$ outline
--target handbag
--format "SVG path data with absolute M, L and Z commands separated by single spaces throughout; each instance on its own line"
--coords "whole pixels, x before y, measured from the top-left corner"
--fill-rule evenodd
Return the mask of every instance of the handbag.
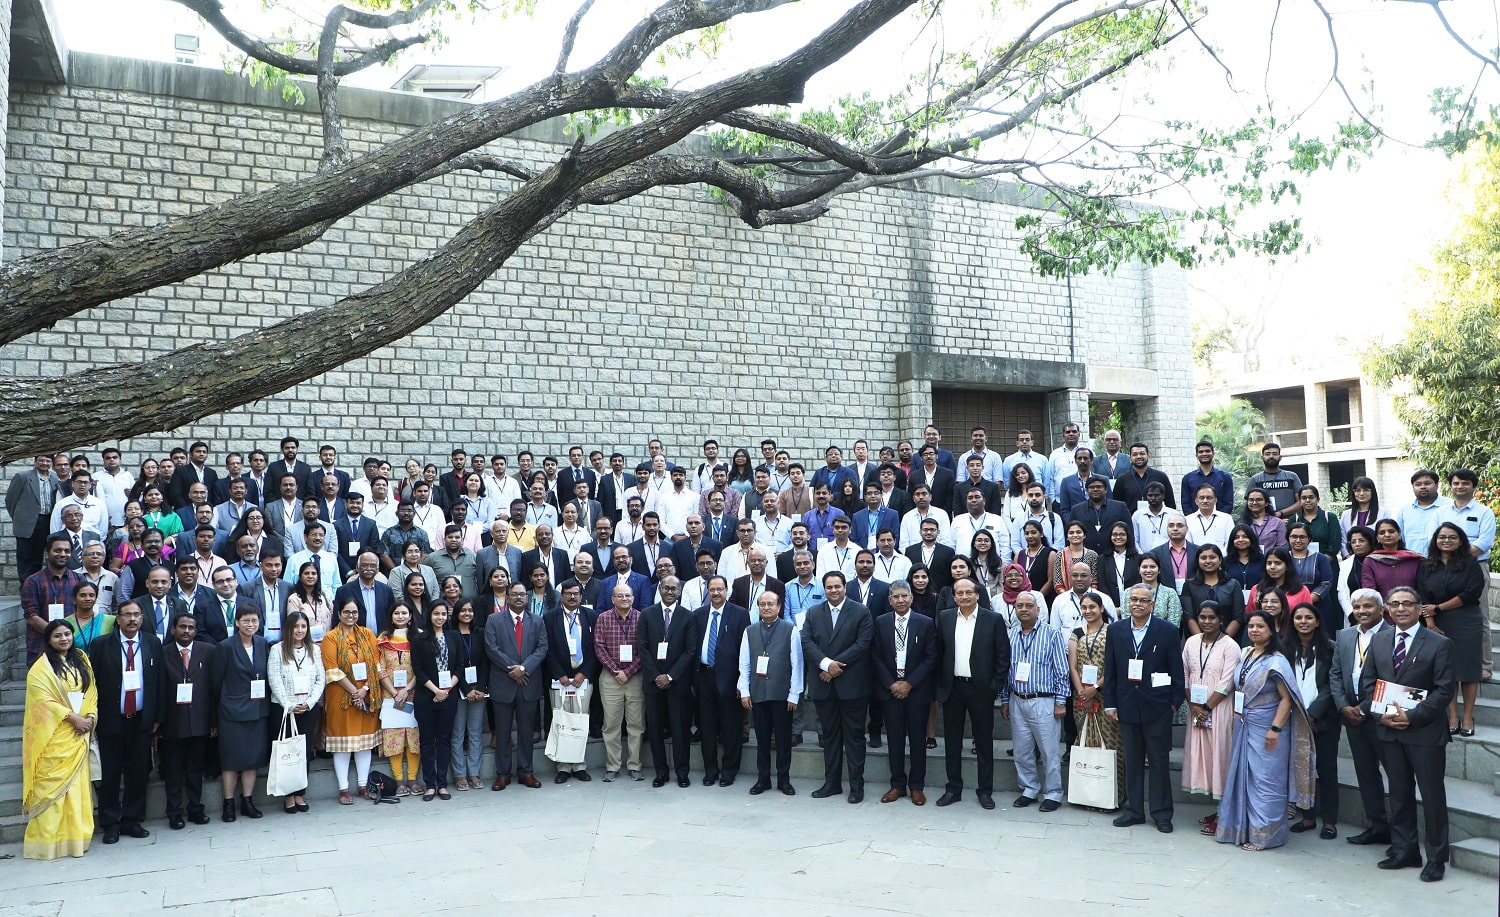
M 371 770 L 367 782 L 367 791 L 374 804 L 386 803 L 393 804 L 399 804 L 401 799 L 395 796 L 399 786 L 391 776 L 377 770 Z
M 574 764 L 585 762 L 588 738 L 589 720 L 587 710 L 579 710 L 581 705 L 577 694 L 564 692 L 562 706 L 553 712 L 552 727 L 549 733 L 544 753 L 547 758 L 557 763 Z
M 308 787 L 306 749 L 306 740 L 299 730 L 293 713 L 289 708 L 284 714 L 277 738 L 272 744 L 267 781 L 267 793 L 272 796 L 285 796 L 300 793 Z
M 1086 717 L 1076 745 L 1071 749 L 1067 799 L 1070 804 L 1108 810 L 1116 809 L 1120 803 L 1118 796 L 1118 751 L 1104 747 L 1102 729 L 1094 714 Z M 1090 731 L 1094 733 L 1098 743 L 1089 744 Z

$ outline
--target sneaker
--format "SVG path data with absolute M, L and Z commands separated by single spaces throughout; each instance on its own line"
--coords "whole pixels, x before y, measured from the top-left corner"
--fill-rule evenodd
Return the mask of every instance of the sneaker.
M 630 778 L 634 781 L 639 782 L 644 780 L 643 773 L 639 770 L 631 770 L 629 772 Z
M 612 782 L 618 778 L 618 771 L 606 771 L 602 778 L 604 782 Z

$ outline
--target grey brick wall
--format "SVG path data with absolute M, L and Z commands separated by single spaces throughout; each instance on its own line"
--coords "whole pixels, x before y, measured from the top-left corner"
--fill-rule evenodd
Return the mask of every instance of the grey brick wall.
M 990 183 L 871 191 L 840 200 L 834 214 L 811 225 L 755 231 L 741 224 L 709 191 L 693 188 L 661 190 L 619 206 L 577 212 L 534 240 L 473 295 L 411 338 L 260 402 L 163 434 L 119 442 L 129 464 L 199 438 L 218 444 L 269 449 L 289 430 L 310 446 L 329 441 L 354 465 L 364 455 L 435 457 L 456 443 L 485 451 L 559 453 L 572 441 L 641 456 L 649 436 L 661 436 L 672 456 L 693 456 L 704 434 L 747 446 L 769 431 L 801 456 L 862 436 L 877 444 L 919 436 L 931 404 L 928 380 L 896 381 L 895 354 L 913 349 L 1014 358 L 1090 361 L 1155 369 L 1171 382 L 1141 421 L 1162 443 L 1158 462 L 1177 474 L 1189 467 L 1192 419 L 1187 308 L 1181 272 L 1126 267 L 1112 275 L 1075 279 L 1072 327 L 1064 283 L 1037 277 L 1019 250 L 1013 219 L 1022 211 L 1014 188 Z M 319 137 L 314 114 L 214 71 L 74 55 L 69 87 L 11 86 L 4 244 L 13 257 L 176 216 L 315 168 Z M 105 306 L 7 346 L 0 353 L 0 374 L 63 374 L 82 364 L 145 359 L 192 341 L 227 338 L 311 310 L 384 278 L 437 246 L 510 185 L 487 177 L 452 176 L 398 194 L 347 219 L 304 251 L 260 257 Z M 453 107 L 450 103 L 357 91 L 345 106 L 356 153 Z M 502 155 L 538 164 L 557 154 L 561 133 L 548 128 L 494 146 Z M 1055 398 L 1054 420 L 1075 408 L 1082 422 L 1086 392 Z

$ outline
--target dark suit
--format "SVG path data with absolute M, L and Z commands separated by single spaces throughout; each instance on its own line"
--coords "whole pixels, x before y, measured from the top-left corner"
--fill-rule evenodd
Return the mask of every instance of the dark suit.
M 1150 550 L 1147 554 L 1157 559 L 1160 570 L 1158 580 L 1161 585 L 1175 589 L 1177 579 L 1175 575 L 1171 552 L 1171 543 L 1168 541 Z M 1197 574 L 1197 552 L 1199 547 L 1187 541 L 1187 554 L 1186 575 L 1190 579 Z
M 213 590 L 201 585 L 196 586 L 191 604 L 184 599 L 175 582 L 166 595 L 168 614 L 163 626 L 166 632 L 170 632 L 171 622 L 181 613 L 192 613 L 197 623 L 198 635 L 214 643 L 222 642 L 229 635 Z M 143 608 L 145 615 L 143 629 L 155 625 L 154 608 Z M 154 604 L 147 598 L 148 606 Z
M 882 492 L 882 499 L 884 506 L 897 513 L 898 519 L 904 517 L 905 513 L 916 507 L 913 501 L 898 479 L 889 496 Z M 897 532 L 899 542 L 899 525 Z
M 718 543 L 720 547 L 716 557 L 726 548 L 737 542 L 737 528 L 740 520 L 737 516 L 726 513 L 717 519 L 718 535 L 715 534 L 715 519 L 711 515 L 703 514 L 704 528 L 703 541 L 712 541 Z
M 522 616 L 522 645 L 516 646 L 514 616 L 508 613 L 490 615 L 485 624 L 484 646 L 490 665 L 489 693 L 494 709 L 494 731 L 496 742 L 496 776 L 521 778 L 533 774 L 533 736 L 537 704 L 546 683 L 542 668 L 549 649 L 543 620 L 528 613 Z M 509 676 L 510 668 L 523 665 L 528 681 L 523 687 Z M 512 744 L 512 722 L 516 728 L 516 745 Z
M 863 790 L 865 755 L 865 722 L 873 686 L 873 668 L 869 656 L 873 635 L 873 619 L 866 607 L 846 596 L 836 620 L 827 601 L 812 606 L 804 616 L 801 635 L 805 667 L 809 673 L 806 695 L 814 702 L 819 721 L 825 768 L 824 787 L 841 787 L 845 760 L 847 756 L 851 793 Z M 819 678 L 825 658 L 843 664 L 843 674 L 828 681 Z
M 136 635 L 134 669 L 142 680 L 133 715 L 125 716 L 123 686 L 126 667 L 124 636 L 119 630 L 96 638 L 87 649 L 98 692 L 98 713 L 95 734 L 98 741 L 102 769 L 97 803 L 100 829 L 107 834 L 140 825 L 145 816 L 151 737 L 160 720 L 161 666 L 161 644 L 153 634 L 143 630 Z
M 873 631 L 872 657 L 875 671 L 874 688 L 888 734 L 891 789 L 925 790 L 926 764 L 925 736 L 930 706 L 936 695 L 935 678 L 940 649 L 934 622 L 921 614 L 907 613 L 906 620 L 905 666 L 898 672 L 895 613 L 886 613 L 876 619 Z M 891 694 L 890 686 L 898 681 L 905 681 L 910 689 L 906 698 L 898 699 Z M 908 771 L 906 757 L 909 751 L 911 763 Z
M 418 634 L 412 642 L 411 659 L 415 692 L 414 712 L 419 721 L 419 742 L 423 784 L 429 789 L 446 789 L 449 776 L 455 718 L 461 704 L 466 706 L 468 702 L 463 700 L 460 682 L 465 661 L 464 647 L 456 627 L 445 627 L 441 634 L 431 632 Z M 439 701 L 427 685 L 442 687 L 444 673 L 448 676 L 449 691 L 444 701 Z M 439 648 L 447 658 L 446 671 L 438 666 Z
M 907 493 L 912 492 L 918 484 L 927 484 L 932 496 L 931 505 L 941 508 L 951 507 L 954 487 L 956 481 L 953 471 L 939 464 L 929 478 L 924 467 L 919 465 L 913 469 L 908 479 Z
M 363 514 L 356 518 L 344 514 L 332 522 L 332 526 L 337 536 L 336 550 L 340 559 L 340 566 L 348 572 L 352 571 L 356 565 L 358 554 L 369 551 L 379 554 L 379 534 L 374 520 Z M 350 546 L 355 546 L 356 550 L 351 555 Z
M 174 507 L 185 507 L 190 505 L 188 494 L 192 484 L 202 482 L 211 498 L 214 486 L 218 479 L 218 473 L 214 468 L 205 466 L 201 472 L 190 463 L 177 467 L 174 472 L 169 487 L 170 492 L 166 495 Z
M 1079 523 L 1085 530 L 1085 546 L 1093 550 L 1102 557 L 1113 551 L 1109 538 L 1110 532 L 1115 523 L 1120 522 L 1130 526 L 1132 510 L 1125 504 L 1115 500 L 1106 499 L 1104 507 L 1097 507 L 1088 501 L 1075 505 L 1067 517 L 1067 521 Z
M 47 541 L 51 541 L 53 537 L 67 538 L 75 543 L 68 564 L 68 569 L 77 571 L 82 569 L 82 550 L 85 545 L 95 542 L 103 543 L 105 538 L 96 532 L 81 530 L 76 533 L 64 529 L 48 534 Z
M 1419 860 L 1415 788 L 1422 792 L 1425 852 L 1428 863 L 1446 863 L 1449 856 L 1449 828 L 1445 786 L 1446 746 L 1451 740 L 1447 726 L 1447 709 L 1457 687 L 1450 640 L 1429 629 L 1418 627 L 1415 636 L 1407 641 L 1406 659 L 1400 669 L 1395 669 L 1393 657 L 1398 632 L 1394 627 L 1383 629 L 1371 639 L 1360 679 L 1360 708 L 1368 717 L 1377 679 L 1427 691 L 1423 701 L 1405 713 L 1410 724 L 1407 729 L 1391 729 L 1376 719 L 1376 732 L 1389 785 L 1392 855 L 1404 859 Z
M 242 608 L 248 607 L 258 615 L 263 630 L 266 617 L 257 599 L 245 596 L 236 591 L 230 615 L 226 618 L 222 599 L 214 592 L 210 591 L 209 597 L 199 596 L 194 615 L 198 618 L 198 633 L 216 643 L 222 643 L 229 639 L 234 629 L 234 619 Z
M 1148 811 L 1144 770 L 1149 762 L 1151 778 L 1149 815 L 1157 824 L 1170 823 L 1174 812 L 1168 757 L 1171 745 L 1172 712 L 1184 702 L 1184 675 L 1178 628 L 1153 615 L 1149 620 L 1138 652 L 1135 647 L 1131 620 L 1128 616 L 1108 626 L 1104 677 L 1104 708 L 1116 710 L 1123 739 L 1127 795 L 1122 814 L 1143 819 Z M 1143 662 L 1140 680 L 1129 680 L 1129 661 L 1137 658 Z M 1167 674 L 1168 684 L 1153 687 L 1153 674 Z
M 389 614 L 394 598 L 388 584 L 377 581 L 373 582 L 374 608 L 367 607 L 361 582 L 357 579 L 339 587 L 335 594 L 334 607 L 338 608 L 348 601 L 354 601 L 360 608 L 359 626 L 365 627 L 379 634 L 389 622 Z M 476 601 L 476 618 L 475 627 L 479 626 L 478 617 L 478 602 Z
M 310 486 L 314 496 L 318 496 L 320 503 L 324 500 L 322 483 L 327 474 L 332 473 L 338 482 L 336 497 L 341 501 L 348 496 L 352 480 L 351 476 L 346 472 L 335 468 L 330 472 L 321 466 L 310 469 Z
M 566 613 L 562 606 L 555 606 L 546 610 L 544 614 L 544 624 L 547 635 L 546 677 L 550 680 L 569 678 L 581 673 L 591 683 L 597 682 L 600 666 L 594 650 L 593 630 L 596 613 L 590 605 L 579 606 L 577 618 L 581 659 L 577 667 L 573 665 L 569 650 Z
M 295 460 L 294 465 L 289 466 L 283 457 L 268 464 L 266 474 L 267 478 L 271 485 L 272 494 L 267 494 L 267 499 L 279 498 L 280 494 L 279 483 L 289 473 L 297 480 L 299 500 L 318 495 L 318 490 L 312 487 L 312 472 L 310 466 L 300 459 Z
M 964 480 L 956 482 L 953 486 L 951 500 L 947 507 L 952 518 L 956 519 L 967 512 L 967 492 L 978 489 L 984 497 L 984 507 L 986 512 L 1002 515 L 1004 507 L 1003 501 L 1004 493 L 996 483 L 982 479 L 976 483 L 965 476 Z
M 249 472 L 242 472 L 237 478 L 228 475 L 218 478 L 210 488 L 210 501 L 216 506 L 221 505 L 230 501 L 229 485 L 234 480 L 242 480 L 246 485 L 246 492 L 245 499 L 248 504 L 261 505 L 261 494 L 258 486 L 251 478 Z
M 602 477 L 599 481 L 595 499 L 599 500 L 603 513 L 614 523 L 618 523 L 624 516 L 627 493 L 616 488 L 614 476 L 610 474 Z M 634 486 L 634 478 L 632 474 L 626 473 L 623 478 L 623 487 L 627 491 Z
M 939 542 L 935 543 L 929 569 L 930 582 L 928 588 L 929 592 L 938 593 L 944 588 L 953 585 L 950 568 L 951 562 L 956 555 L 954 549 Z M 916 544 L 907 549 L 903 554 L 914 564 L 923 563 L 923 544 Z
M 588 497 L 591 501 L 597 498 L 599 486 L 598 473 L 589 467 L 575 468 L 570 464 L 559 470 L 557 478 L 557 492 L 565 501 L 572 500 L 574 496 L 574 488 L 579 479 L 588 483 Z
M 1131 508 L 1133 512 L 1138 503 L 1146 500 L 1145 489 L 1152 481 L 1161 484 L 1165 491 L 1165 505 L 1173 509 L 1177 509 L 1172 482 L 1165 473 L 1157 469 L 1148 467 L 1144 476 L 1136 474 L 1127 461 L 1126 470 L 1114 479 L 1111 497 Z M 1100 461 L 1096 458 L 1095 465 Z M 1100 474 L 1096 467 L 1095 473 Z
M 636 653 L 642 664 L 645 724 L 657 778 L 665 781 L 669 776 L 666 740 L 669 731 L 672 744 L 672 769 L 679 780 L 687 780 L 690 768 L 693 672 L 699 646 L 696 622 L 691 610 L 679 604 L 674 608 L 669 627 L 665 626 L 663 605 L 655 604 L 642 611 L 637 633 Z M 670 676 L 670 686 L 664 689 L 657 686 L 656 679 L 662 675 Z
M 969 720 L 977 753 L 977 791 L 982 798 L 993 793 L 993 760 L 994 700 L 999 697 L 1009 675 L 1011 651 L 1008 632 L 1003 617 L 981 606 L 975 609 L 974 631 L 968 660 L 969 678 L 955 676 L 957 660 L 955 639 L 959 610 L 956 606 L 939 609 L 937 621 L 937 636 L 943 650 L 937 676 L 937 701 L 942 705 L 947 793 L 961 794 L 963 787 L 963 749 L 965 718 Z
M 1390 824 L 1387 815 L 1385 786 L 1380 767 L 1381 747 L 1374 718 L 1368 715 L 1359 723 L 1344 723 L 1366 822 L 1372 830 L 1390 835 Z M 1357 625 L 1340 630 L 1336 638 L 1329 679 L 1335 709 L 1341 711 L 1346 707 L 1361 707 L 1362 694 L 1355 670 L 1360 630 Z M 1378 619 L 1370 638 L 1389 626 Z M 1367 644 L 1365 658 L 1369 658 Z
M 523 552 L 519 563 L 522 582 L 530 586 L 529 574 L 536 566 L 549 566 L 549 585 L 554 587 L 571 577 L 571 560 L 565 550 L 553 547 L 550 552 L 548 564 L 544 564 L 540 548 L 534 548 Z
M 631 543 L 628 548 L 632 562 L 632 569 L 637 573 L 648 578 L 655 577 L 655 564 L 651 556 L 646 549 L 646 542 L 642 539 Z M 655 559 L 659 560 L 662 556 L 670 557 L 673 543 L 663 538 L 657 542 L 657 551 Z M 680 576 L 684 571 L 678 570 Z
M 744 631 L 750 625 L 750 615 L 744 607 L 726 602 L 721 609 L 713 654 L 706 659 L 708 636 L 713 620 L 713 608 L 709 603 L 696 610 L 694 631 L 698 635 L 695 686 L 705 781 L 733 781 L 739 771 L 743 746 L 742 727 L 744 716 L 737 694 L 739 650 Z
M 1115 567 L 1112 548 L 1099 554 L 1097 588 L 1115 603 L 1116 608 L 1124 607 L 1124 591 L 1133 585 L 1140 582 L 1139 569 L 1139 555 L 1134 555 L 1126 559 L 1123 580 Z M 1185 606 L 1188 596 L 1186 588 L 1182 596 Z
M 873 621 L 888 612 L 889 585 L 873 578 L 866 583 L 861 583 L 856 577 L 847 581 L 849 599 L 865 606 Z
M 684 583 L 696 576 L 696 556 L 699 550 L 709 550 L 717 561 L 723 551 L 725 545 L 713 539 L 706 533 L 700 539 L 698 545 L 692 545 L 690 538 L 684 538 L 672 543 L 670 554 L 675 566 L 677 575 Z M 654 575 L 654 570 L 644 574 L 649 577 Z
M 159 750 L 166 800 L 166 816 L 180 818 L 184 813 L 184 785 L 186 792 L 186 815 L 201 815 L 204 810 L 201 798 L 203 778 L 210 745 L 210 733 L 217 724 L 216 707 L 211 685 L 211 661 L 214 654 L 214 644 L 196 638 L 190 646 L 189 663 L 185 672 L 180 648 L 174 640 L 163 647 L 160 677 L 161 719 Z M 178 685 L 192 684 L 192 703 L 180 703 L 177 699 Z
M 746 574 L 735 579 L 730 588 L 729 602 L 755 611 L 754 617 L 758 618 L 757 603 L 759 592 L 753 600 L 750 595 L 751 580 L 750 575 Z M 764 590 L 775 594 L 784 600 L 785 594 L 785 586 L 781 581 L 767 573 L 763 579 Z
M 502 565 L 507 569 L 511 583 L 520 581 L 520 564 L 523 551 L 515 546 L 507 545 L 504 559 L 500 557 L 499 550 L 492 544 L 481 549 L 476 555 L 476 564 L 480 593 L 486 592 L 489 588 L 489 576 Z

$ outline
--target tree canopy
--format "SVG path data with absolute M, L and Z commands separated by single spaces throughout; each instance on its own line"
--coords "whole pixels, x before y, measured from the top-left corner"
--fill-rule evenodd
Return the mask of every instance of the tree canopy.
M 78 429 L 105 440 L 167 429 L 268 396 L 397 340 L 461 302 L 529 240 L 580 208 L 607 206 L 668 185 L 712 186 L 745 224 L 758 228 L 816 220 L 846 195 L 928 176 L 1003 177 L 1024 185 L 1035 207 L 1017 220 L 1023 248 L 1043 275 L 1107 270 L 1126 261 L 1188 265 L 1241 252 L 1277 257 L 1303 249 L 1302 226 L 1292 213 L 1300 177 L 1367 157 L 1385 136 L 1374 109 L 1342 56 L 1337 16 L 1320 0 L 1279 3 L 1263 32 L 1232 39 L 1274 47 L 1283 5 L 1327 26 L 1319 95 L 1338 98 L 1338 117 L 1314 120 L 1300 109 L 1241 90 L 1220 117 L 1196 120 L 1152 105 L 1155 93 L 1180 90 L 1176 68 L 1194 60 L 1234 88 L 1244 82 L 1209 36 L 1210 5 L 1190 0 L 828 0 L 799 5 L 805 35 L 784 54 L 735 44 L 736 27 L 797 0 L 659 0 L 591 63 L 575 63 L 574 46 L 604 5 L 575 0 L 550 73 L 512 93 L 439 119 L 356 156 L 345 141 L 337 94 L 345 78 L 437 38 L 454 15 L 525 15 L 547 0 L 493 0 L 463 8 L 453 0 L 349 0 L 297 25 L 314 0 L 297 0 L 284 27 L 256 36 L 222 0 L 169 0 L 193 12 L 244 55 L 253 78 L 311 77 L 321 115 L 323 148 L 318 169 L 163 223 L 19 257 L 0 268 L 0 345 L 100 305 L 178 282 L 258 254 L 315 247 L 329 226 L 394 193 L 463 170 L 495 177 L 494 202 L 432 252 L 376 284 L 296 318 L 123 365 L 91 367 L 60 378 L 10 377 L 0 395 L 0 459 L 77 446 Z M 802 106 L 809 81 L 880 35 L 915 44 L 937 33 L 927 64 L 884 98 L 856 92 L 827 107 Z M 1489 131 L 1480 86 L 1500 67 L 1450 23 L 1442 3 L 1426 1 L 1433 31 L 1447 31 L 1478 72 L 1473 86 L 1433 89 L 1439 141 L 1458 149 Z M 577 140 L 543 169 L 506 159 L 500 139 L 557 117 L 574 121 Z M 711 78 L 677 78 L 671 62 L 732 48 L 747 61 Z M 132 383 L 149 363 L 154 380 L 147 396 Z M 296 344 L 309 338 L 340 342 L 310 354 Z M 88 420 L 75 426 L 45 423 L 57 415 Z M 697 132 L 711 143 L 681 144 Z M 1177 209 L 1156 206 L 1166 192 Z

